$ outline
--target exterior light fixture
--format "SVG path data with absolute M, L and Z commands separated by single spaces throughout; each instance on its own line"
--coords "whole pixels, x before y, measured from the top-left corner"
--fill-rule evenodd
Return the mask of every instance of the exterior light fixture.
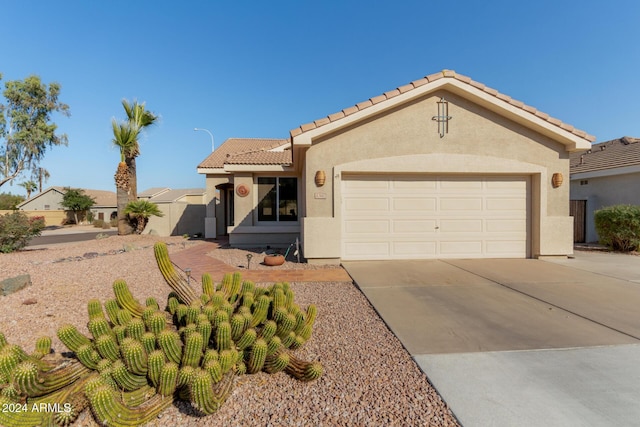
M 562 173 L 554 173 L 552 176 L 552 186 L 555 188 L 557 188 L 561 186 L 563 182 L 563 177 Z
M 247 259 L 247 268 L 249 271 L 250 267 L 250 262 L 253 256 L 251 253 L 249 253 L 246 255 Z
M 187 268 L 183 271 L 185 271 L 187 278 L 188 284 L 190 284 L 190 279 L 192 270 L 190 269 L 192 268 Z
M 437 115 L 432 117 L 432 121 L 433 120 L 438 122 L 438 133 L 442 139 L 447 132 L 448 134 L 448 121 L 452 119 L 452 116 L 449 116 L 448 111 L 448 103 L 443 97 L 437 102 L 438 108 Z
M 324 171 L 323 170 L 319 170 L 315 173 L 315 177 L 314 179 L 316 186 L 320 187 L 324 185 L 326 180 L 326 175 Z

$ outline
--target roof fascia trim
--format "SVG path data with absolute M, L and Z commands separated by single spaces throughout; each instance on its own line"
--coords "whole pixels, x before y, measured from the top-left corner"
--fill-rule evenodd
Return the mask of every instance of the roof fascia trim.
M 631 166 L 613 168 L 603 169 L 593 171 L 570 174 L 570 180 L 576 180 L 592 178 L 604 177 L 620 175 L 635 173 L 640 173 L 640 165 L 635 165 Z
M 565 145 L 567 151 L 577 151 L 591 148 L 591 142 L 559 127 L 519 107 L 515 106 L 469 84 L 454 78 L 441 78 L 434 81 L 359 111 L 335 121 L 305 132 L 293 137 L 294 144 L 300 146 L 312 146 L 313 140 L 364 120 L 373 115 L 381 113 L 440 89 L 449 91 L 516 122 Z

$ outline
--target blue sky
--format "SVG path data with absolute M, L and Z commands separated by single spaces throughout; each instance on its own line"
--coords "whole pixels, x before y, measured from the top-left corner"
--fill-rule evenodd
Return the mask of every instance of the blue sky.
M 113 175 L 120 157 L 112 145 L 111 118 L 123 118 L 121 99 L 145 101 L 148 109 L 162 116 L 158 125 L 150 129 L 141 141 L 142 154 L 138 159 L 138 190 L 161 186 L 176 188 L 204 187 L 204 176 L 197 174 L 196 167 L 211 151 L 211 138 L 204 132 L 193 132 L 195 127 L 211 130 L 217 146 L 229 137 L 286 138 L 291 129 L 445 68 L 457 71 L 596 136 L 598 143 L 626 135 L 640 137 L 640 39 L 637 26 L 640 21 L 640 4 L 636 1 L 461 1 L 281 1 L 121 1 L 93 2 L 77 0 L 56 2 L 23 0 L 3 3 L 0 31 L 0 72 L 4 82 L 37 74 L 47 83 L 55 81 L 62 85 L 61 100 L 70 106 L 71 118 L 56 116 L 54 120 L 69 138 L 69 146 L 51 149 L 42 164 L 52 174 L 45 186 L 54 185 L 114 190 Z M 0 192 L 25 193 L 15 184 L 0 186 Z

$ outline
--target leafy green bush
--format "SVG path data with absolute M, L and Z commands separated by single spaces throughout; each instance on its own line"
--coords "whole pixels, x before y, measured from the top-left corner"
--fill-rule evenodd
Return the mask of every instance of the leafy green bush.
M 24 248 L 33 237 L 40 235 L 45 225 L 44 218 L 40 217 L 29 218 L 24 212 L 17 211 L 0 216 L 0 253 L 9 253 Z
M 594 216 L 596 230 L 600 239 L 600 243 L 605 245 L 614 250 L 622 251 L 626 252 L 636 250 L 640 247 L 640 206 L 624 205 L 615 205 L 595 211 Z

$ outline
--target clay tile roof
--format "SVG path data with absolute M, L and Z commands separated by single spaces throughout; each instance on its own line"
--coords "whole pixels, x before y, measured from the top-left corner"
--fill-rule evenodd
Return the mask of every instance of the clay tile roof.
M 224 168 L 224 164 L 270 165 L 289 164 L 292 162 L 291 149 L 286 149 L 282 150 L 281 147 L 290 143 L 287 139 L 268 139 L 246 138 L 229 138 L 197 166 L 200 168 Z
M 640 165 L 640 138 L 625 137 L 620 138 L 593 145 L 590 150 L 578 152 L 570 153 L 570 173 L 572 174 L 611 169 L 623 167 Z
M 513 106 L 521 109 L 532 114 L 545 121 L 586 140 L 593 142 L 595 137 L 575 128 L 536 109 L 484 85 L 473 80 L 469 77 L 459 74 L 452 70 L 443 70 L 443 71 L 429 75 L 421 79 L 419 79 L 378 96 L 373 97 L 365 101 L 358 103 L 354 106 L 348 107 L 337 113 L 331 114 L 324 118 L 309 124 L 303 125 L 290 131 L 290 136 L 294 137 L 308 131 L 339 120 L 345 117 L 385 101 L 396 96 L 413 90 L 431 82 L 444 78 L 451 78 L 467 84 Z

